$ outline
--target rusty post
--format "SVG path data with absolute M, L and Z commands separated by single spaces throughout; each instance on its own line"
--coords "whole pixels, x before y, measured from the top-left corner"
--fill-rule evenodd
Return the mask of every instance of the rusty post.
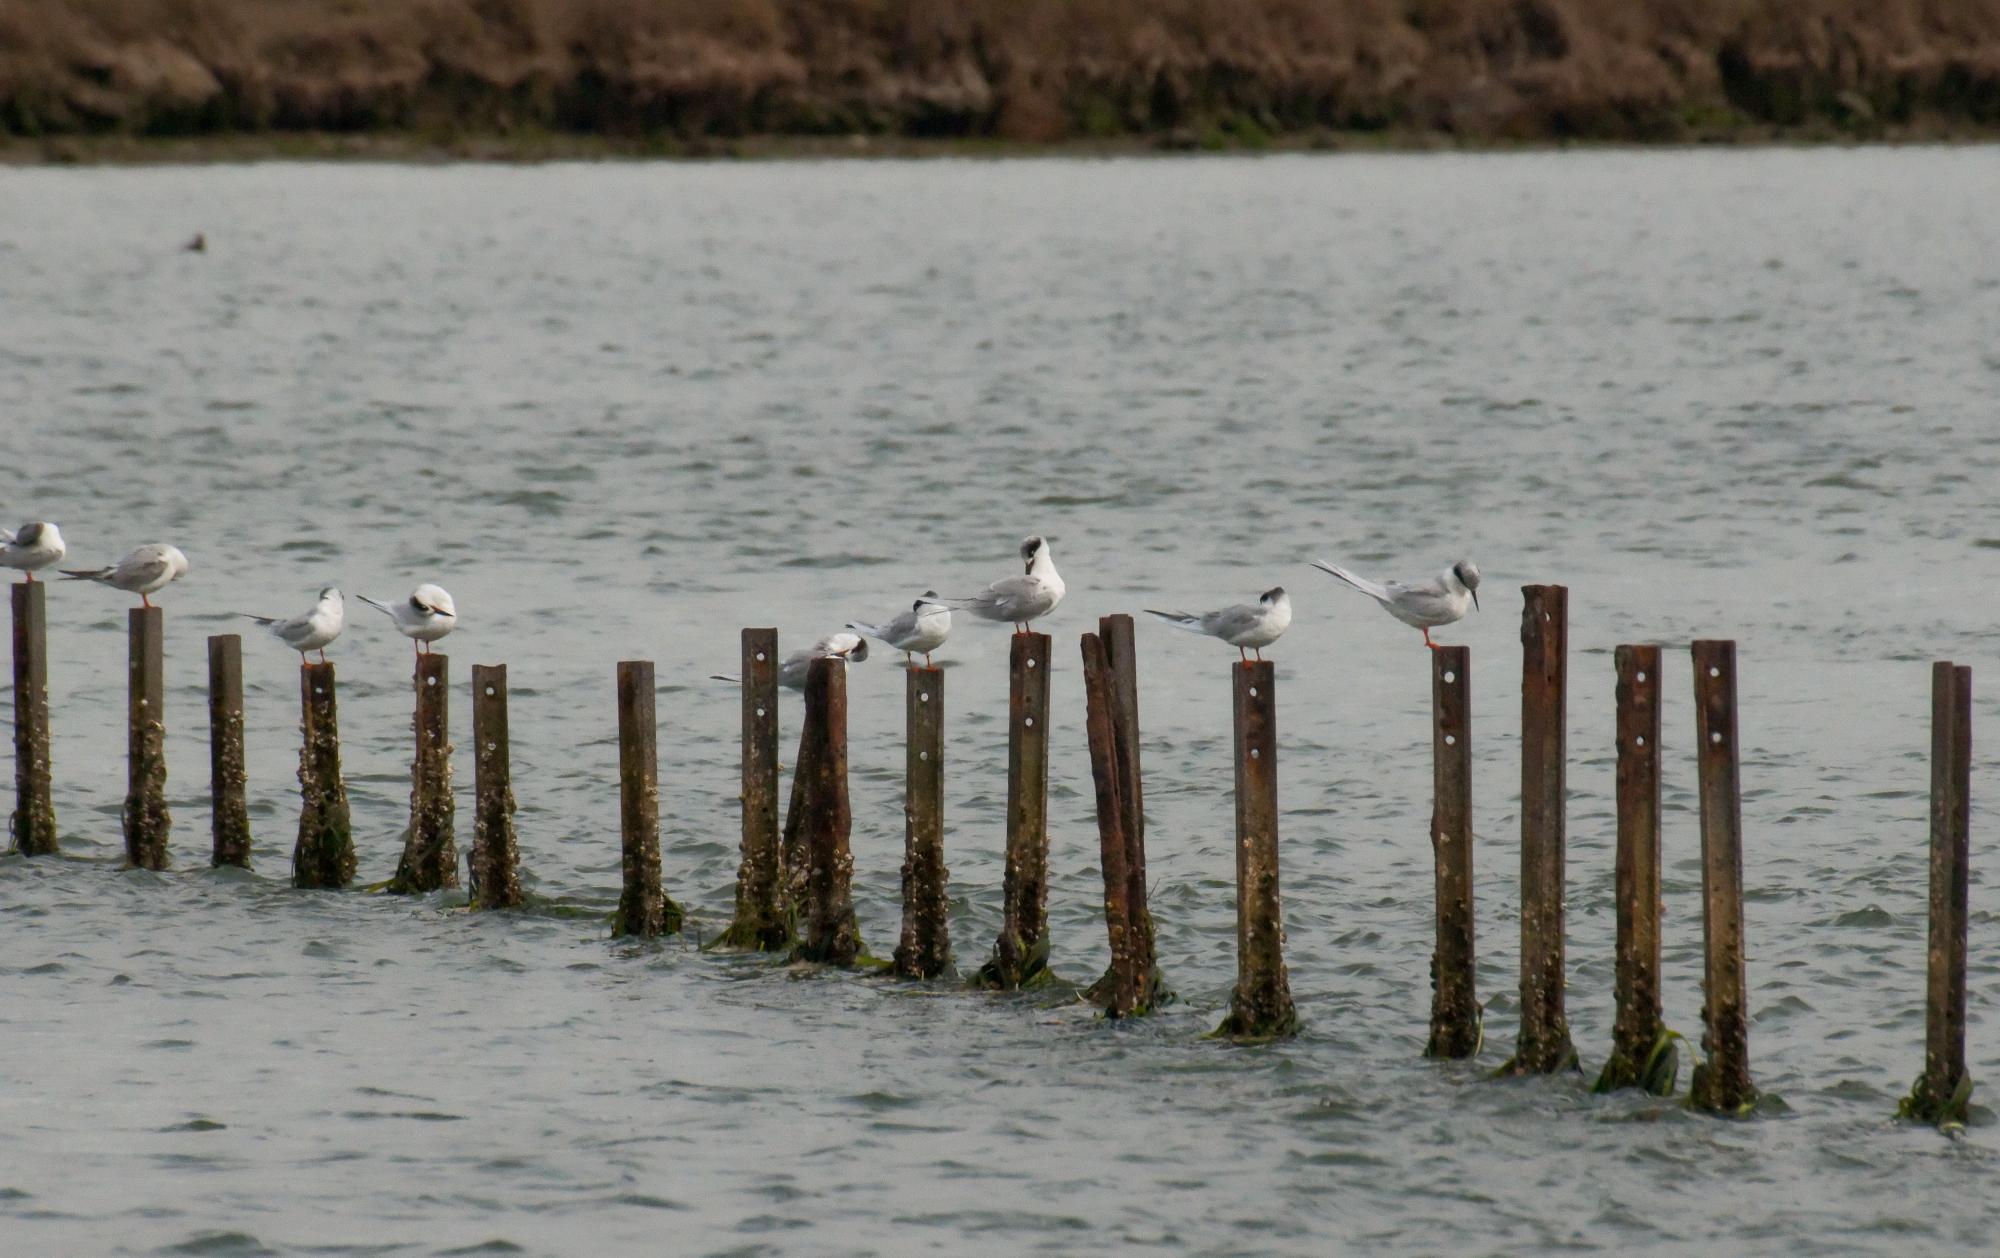
M 1434 806 L 1431 829 L 1434 863 L 1436 938 L 1432 964 L 1433 1001 L 1426 1057 L 1458 1059 L 1476 1056 L 1483 1041 L 1482 1009 L 1476 997 L 1471 781 L 1469 648 L 1461 645 L 1439 647 L 1432 652 L 1433 695 Z
M 332 663 L 301 663 L 301 749 L 298 773 L 302 804 L 293 863 L 293 886 L 300 888 L 337 889 L 347 887 L 355 874 L 356 858 L 352 840 L 349 803 L 341 769 L 335 667 Z
M 240 635 L 228 634 L 208 637 L 213 866 L 251 867 L 251 832 L 247 813 L 243 697 Z
M 1123 613 L 1100 617 L 1098 633 L 1111 671 L 1110 713 L 1116 745 L 1117 786 L 1122 812 L 1126 851 L 1125 864 L 1127 883 L 1124 899 L 1132 955 L 1138 979 L 1138 1012 L 1148 1012 L 1176 999 L 1158 966 L 1154 924 L 1149 910 L 1144 833 L 1143 776 L 1141 767 L 1135 637 L 1132 617 Z M 1101 997 L 1100 989 L 1113 978 L 1109 971 L 1089 993 L 1091 998 Z
M 745 628 L 741 632 L 741 837 L 734 920 L 714 946 L 767 951 L 786 951 L 794 940 L 781 885 L 780 840 L 778 809 L 778 636 L 775 628 Z
M 654 668 L 652 661 L 624 661 L 617 664 L 623 892 L 613 929 L 614 935 L 648 937 L 679 932 L 682 922 L 682 910 L 665 893 L 662 880 L 659 823 Z
M 1092 988 L 1091 997 L 1112 1017 L 1127 1017 L 1140 1011 L 1142 997 L 1129 896 L 1131 884 L 1127 865 L 1130 855 L 1127 827 L 1131 814 L 1123 803 L 1116 722 L 1116 678 L 1099 635 L 1086 633 L 1080 637 L 1086 697 L 1086 729 L 1095 793 L 1104 884 L 1104 908 L 1111 962 L 1105 979 Z
M 455 805 L 452 787 L 452 746 L 449 729 L 449 657 L 436 652 L 417 653 L 413 683 L 415 696 L 413 720 L 414 742 L 409 830 L 397 870 L 386 889 L 393 894 L 423 894 L 460 886 L 454 833 Z
M 1693 1070 L 1690 1100 L 1696 1107 L 1727 1115 L 1744 1111 L 1757 1100 L 1748 1065 L 1748 1019 L 1744 951 L 1740 789 L 1735 642 L 1701 639 L 1692 644 L 1697 720 L 1705 959 L 1704 978 L 1704 1061 Z
M 1678 1070 L 1678 1052 L 1662 1018 L 1661 974 L 1660 733 L 1660 648 L 1652 645 L 1620 645 L 1615 649 L 1617 845 L 1615 871 L 1617 933 L 1613 1049 L 1594 1087 L 1599 1092 L 1634 1086 L 1656 1095 L 1671 1095 Z
M 1565 1012 L 1565 930 L 1566 824 L 1565 820 L 1567 592 L 1562 586 L 1525 586 L 1521 636 L 1524 650 L 1522 693 L 1521 888 L 1520 1020 L 1515 1055 L 1500 1070 L 1508 1074 L 1550 1073 L 1578 1067 Z
M 894 954 L 894 972 L 909 978 L 934 979 L 948 975 L 952 970 L 949 925 L 949 903 L 943 841 L 944 671 L 929 665 L 906 669 L 906 828 L 905 859 L 902 869 L 903 916 L 900 940 Z
M 163 637 L 163 612 L 155 606 L 129 609 L 128 734 L 128 792 L 122 813 L 128 866 L 164 871 L 169 865 L 168 841 L 171 819 L 165 795 Z
M 1009 991 L 1027 986 L 1047 973 L 1049 942 L 1047 935 L 1047 729 L 1051 640 L 1046 634 L 1017 632 L 1012 636 L 1010 654 L 1009 753 L 1006 865 L 1003 877 L 1003 922 L 992 956 L 973 981 L 975 985 Z
M 508 721 L 507 671 L 505 665 L 476 665 L 472 666 L 473 734 L 475 742 L 475 829 L 469 871 L 471 906 L 482 909 L 518 907 L 524 900 L 518 869 L 518 842 L 513 817 L 517 806 L 511 789 L 510 743 Z
M 24 855 L 54 855 L 59 849 L 52 798 L 46 644 L 46 582 L 22 582 L 11 584 L 16 805 L 10 819 L 11 844 Z
M 813 660 L 805 686 L 806 726 L 817 734 L 817 744 L 809 760 L 813 777 L 807 786 L 807 807 L 800 837 L 806 856 L 805 905 L 801 917 L 801 936 L 793 959 L 841 966 L 852 965 L 863 951 L 851 899 L 852 857 L 850 847 L 851 815 L 848 788 L 846 661 L 832 657 Z
M 1279 874 L 1277 783 L 1277 739 L 1273 665 L 1272 661 L 1231 664 L 1235 740 L 1238 975 L 1230 1012 L 1216 1033 L 1236 1039 L 1269 1039 L 1294 1035 L 1299 1026 L 1282 954 L 1283 936 Z
M 1965 1063 L 1966 976 L 1968 935 L 1969 841 L 1971 726 L 1971 668 L 1940 661 L 1933 665 L 1929 925 L 1927 965 L 1925 1067 L 1899 1111 L 1902 1116 L 1942 1126 L 1967 1122 L 1973 1083 Z

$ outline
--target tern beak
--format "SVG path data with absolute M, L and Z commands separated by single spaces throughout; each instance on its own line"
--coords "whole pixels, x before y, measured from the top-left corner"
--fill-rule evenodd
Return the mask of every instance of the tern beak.
M 1479 609 L 1479 602 L 1476 590 L 1469 590 L 1475 605 L 1475 609 Z

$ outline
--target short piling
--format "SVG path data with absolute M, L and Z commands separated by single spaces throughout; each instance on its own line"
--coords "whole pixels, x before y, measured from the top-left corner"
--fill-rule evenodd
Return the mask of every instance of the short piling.
M 744 628 L 741 633 L 741 820 L 740 855 L 733 922 L 717 941 L 717 946 L 766 951 L 784 951 L 793 944 L 793 932 L 782 890 L 778 804 L 778 636 L 775 628 Z
M 1970 667 L 1938 662 L 1933 665 L 1929 923 L 1927 964 L 1925 1066 L 1899 1110 L 1902 1116 L 1942 1126 L 1967 1122 L 1973 1083 L 1965 1062 L 1965 1036 L 1968 930 L 1970 776 L 1972 687 Z
M 1010 646 L 1009 736 L 1006 865 L 1003 877 L 1003 921 L 992 957 L 974 979 L 975 985 L 1002 990 L 1020 989 L 1047 974 L 1049 943 L 1047 936 L 1047 742 L 1051 640 L 1046 634 L 1016 632 Z
M 1122 800 L 1118 741 L 1116 733 L 1116 680 L 1100 635 L 1086 633 L 1080 637 L 1086 697 L 1086 732 L 1094 785 L 1104 886 L 1104 912 L 1109 940 L 1110 965 L 1105 978 L 1092 988 L 1091 996 L 1110 1017 L 1128 1017 L 1140 1011 L 1142 991 L 1129 898 L 1131 885 L 1127 865 L 1130 855 L 1127 830 L 1131 815 Z
M 800 839 L 806 854 L 805 902 L 801 917 L 801 937 L 793 953 L 795 960 L 843 966 L 852 965 L 863 951 L 851 899 L 852 857 L 850 847 L 851 813 L 848 790 L 846 662 L 835 657 L 813 660 L 805 684 L 806 727 L 815 733 L 818 742 L 810 757 L 801 756 L 811 772 Z
M 1748 1019 L 1744 951 L 1741 822 L 1735 642 L 1702 639 L 1692 644 L 1698 746 L 1697 750 L 1701 827 L 1704 946 L 1704 1061 L 1693 1070 L 1690 1101 L 1697 1108 L 1724 1115 L 1745 1112 L 1759 1095 L 1751 1082 L 1748 1058 Z
M 648 937 L 679 932 L 683 918 L 681 909 L 664 892 L 661 867 L 654 666 L 651 661 L 621 661 L 617 666 L 623 892 L 613 928 L 614 935 Z
M 1524 608 L 1521 636 L 1524 652 L 1522 693 L 1521 890 L 1520 1024 L 1514 1056 L 1500 1069 L 1503 1074 L 1551 1073 L 1578 1067 L 1565 1012 L 1566 732 L 1567 589 L 1560 586 L 1523 586 Z
M 513 818 L 516 807 L 511 785 L 507 676 L 505 665 L 473 665 L 471 674 L 473 697 L 473 735 L 475 743 L 475 829 L 469 869 L 470 901 L 475 909 L 517 908 L 524 900 L 518 867 L 518 842 Z
M 247 811 L 243 695 L 240 634 L 227 634 L 208 637 L 209 699 L 211 766 L 212 865 L 249 868 L 251 863 L 251 833 Z
M 1279 873 L 1277 787 L 1277 737 L 1273 663 L 1266 661 L 1231 665 L 1235 738 L 1238 976 L 1229 1014 L 1216 1033 L 1240 1040 L 1263 1040 L 1293 1035 L 1299 1026 L 1282 954 L 1283 936 Z
M 293 886 L 304 889 L 339 889 L 350 885 L 356 870 L 349 804 L 341 767 L 335 666 L 331 663 L 302 663 L 300 671 L 301 705 L 301 747 L 298 773 L 302 804 L 293 858 Z
M 1672 1093 L 1678 1070 L 1678 1050 L 1663 1021 L 1661 989 L 1660 715 L 1660 649 L 1653 645 L 1619 645 L 1614 654 L 1616 678 L 1616 851 L 1615 862 L 1616 960 L 1613 1047 L 1594 1087 L 1599 1093 L 1633 1086 L 1658 1096 Z
M 449 727 L 449 656 L 428 651 L 415 655 L 413 732 L 414 738 L 409 830 L 397 870 L 386 889 L 393 894 L 424 894 L 459 886 L 458 859 L 455 843 L 455 803 L 452 787 L 452 746 Z
M 123 810 L 123 824 L 128 866 L 161 871 L 169 866 L 168 838 L 172 822 L 165 796 L 164 722 L 163 613 L 158 607 L 138 607 L 129 611 L 128 732 L 128 791 Z
M 20 582 L 11 585 L 16 805 L 10 819 L 11 844 L 25 856 L 54 855 L 59 850 L 52 794 L 46 640 L 46 582 Z
M 1149 909 L 1139 722 L 1136 646 L 1132 616 L 1116 614 L 1100 618 L 1098 632 L 1111 673 L 1110 712 L 1116 747 L 1117 782 L 1126 848 L 1124 903 L 1134 968 L 1140 980 L 1137 1012 L 1149 1012 L 1175 999 L 1158 966 L 1154 924 Z M 1108 971 L 1089 995 L 1096 999 L 1113 976 Z
M 903 918 L 900 939 L 893 958 L 894 973 L 910 978 L 933 979 L 947 976 L 952 970 L 949 924 L 948 874 L 943 845 L 944 671 L 928 665 L 906 669 L 906 826 L 905 857 L 902 869 Z
M 1482 1008 L 1476 997 L 1471 774 L 1469 647 L 1453 644 L 1432 651 L 1434 796 L 1431 835 L 1434 858 L 1436 934 L 1432 965 L 1433 1001 L 1426 1057 L 1459 1060 L 1477 1055 L 1483 1041 Z

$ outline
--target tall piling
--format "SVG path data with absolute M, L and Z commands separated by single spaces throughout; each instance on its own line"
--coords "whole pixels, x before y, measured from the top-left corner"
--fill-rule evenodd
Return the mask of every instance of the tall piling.
M 10 817 L 11 844 L 26 856 L 57 854 L 58 842 L 52 795 L 46 641 L 46 583 L 21 581 L 11 585 L 16 805 Z
M 901 872 L 903 905 L 902 929 L 893 960 L 894 973 L 910 978 L 933 979 L 948 975 L 952 968 L 949 923 L 948 873 L 943 844 L 944 671 L 934 666 L 906 668 L 906 742 L 905 857 Z
M 1131 816 L 1122 799 L 1118 741 L 1116 733 L 1116 680 L 1100 635 L 1086 633 L 1080 637 L 1086 697 L 1086 732 L 1094 785 L 1104 887 L 1104 912 L 1109 941 L 1110 965 L 1106 975 L 1092 990 L 1091 995 L 1110 1017 L 1129 1017 L 1141 1009 L 1142 994 L 1129 897 L 1131 884 L 1127 864 L 1130 856 L 1127 829 Z
M 775 628 L 744 628 L 741 633 L 741 819 L 740 855 L 733 922 L 717 941 L 717 946 L 767 951 L 785 951 L 793 943 L 793 932 L 782 889 L 778 804 L 779 740 L 778 709 L 778 636 Z
M 1117 783 L 1126 849 L 1124 864 L 1127 882 L 1123 899 L 1134 967 L 1139 983 L 1137 1012 L 1147 1012 L 1175 999 L 1158 965 L 1154 923 L 1149 909 L 1135 639 L 1133 618 L 1123 613 L 1100 617 L 1098 633 L 1111 674 L 1110 715 L 1116 750 Z M 1090 994 L 1095 999 L 1112 977 L 1109 971 Z
M 515 908 L 524 901 L 518 868 L 518 841 L 513 818 L 517 807 L 511 788 L 510 744 L 508 721 L 507 669 L 504 665 L 473 665 L 471 674 L 473 697 L 473 734 L 475 746 L 475 830 L 469 867 L 470 903 L 477 909 Z
M 251 863 L 251 833 L 247 811 L 243 695 L 240 634 L 227 634 L 208 637 L 211 774 L 212 865 L 249 868 Z
M 409 830 L 396 873 L 386 888 L 391 894 L 423 894 L 459 886 L 458 863 L 454 834 L 455 804 L 452 787 L 452 746 L 449 729 L 449 656 L 428 651 L 415 655 L 413 732 L 414 740 Z
M 1594 1087 L 1598 1092 L 1634 1086 L 1656 1095 L 1672 1094 L 1678 1070 L 1678 1050 L 1663 1021 L 1661 987 L 1660 714 L 1660 649 L 1653 645 L 1620 645 L 1615 649 L 1616 755 L 1616 852 L 1615 861 L 1616 933 L 1615 1013 L 1612 1051 Z
M 350 885 L 356 870 L 349 804 L 341 767 L 335 667 L 331 662 L 316 664 L 302 662 L 300 672 L 301 704 L 301 747 L 298 774 L 301 790 L 301 813 L 293 857 L 293 886 L 306 889 L 339 889 Z
M 1231 664 L 1235 745 L 1235 814 L 1236 830 L 1238 974 L 1230 1012 L 1216 1033 L 1236 1039 L 1271 1039 L 1295 1034 L 1298 1024 L 1282 954 L 1283 934 L 1279 875 L 1277 785 L 1277 737 L 1273 662 Z
M 1523 586 L 1524 608 L 1521 635 L 1524 653 L 1522 692 L 1521 885 L 1520 1023 L 1514 1056 L 1500 1069 L 1511 1074 L 1549 1073 L 1578 1067 L 1565 1012 L 1566 723 L 1567 590 L 1560 586 Z
M 172 821 L 165 796 L 166 772 L 164 741 L 163 613 L 158 607 L 138 607 L 129 611 L 128 726 L 128 792 L 122 812 L 127 861 L 132 867 L 163 871 L 169 864 L 168 839 Z
M 1021 989 L 1047 973 L 1049 942 L 1047 935 L 1047 733 L 1051 640 L 1046 634 L 1016 632 L 1012 637 L 1010 649 L 1009 735 L 1006 865 L 1003 877 L 1003 921 L 992 956 L 973 981 L 976 985 L 1003 990 Z
M 848 790 L 846 662 L 836 657 L 812 660 L 805 686 L 806 727 L 817 739 L 811 757 L 801 756 L 801 773 L 810 772 L 800 839 L 805 852 L 806 875 L 800 939 L 792 955 L 798 960 L 843 966 L 853 964 L 863 951 L 851 899 L 852 856 L 850 847 L 851 813 Z
M 1742 1113 L 1757 1100 L 1748 1065 L 1748 1018 L 1744 950 L 1740 791 L 1735 642 L 1702 639 L 1692 644 L 1698 744 L 1697 757 L 1700 801 L 1704 945 L 1704 1061 L 1693 1070 L 1690 1100 L 1696 1107 L 1723 1114 Z
M 650 661 L 622 661 L 617 666 L 617 683 L 623 892 L 613 928 L 614 935 L 648 937 L 679 932 L 683 918 L 681 909 L 664 892 L 661 865 L 654 664 Z
M 1940 1125 L 1966 1123 L 1973 1084 L 1965 1062 L 1965 1038 L 1968 926 L 1970 778 L 1972 689 L 1970 668 L 1941 661 L 1933 665 L 1929 915 L 1927 960 L 1925 1066 L 1899 1110 L 1902 1116 Z
M 1432 967 L 1433 1000 L 1426 1056 L 1447 1059 L 1475 1057 L 1483 1042 L 1482 1008 L 1476 997 L 1470 725 L 1469 647 L 1454 644 L 1432 650 L 1434 801 L 1431 830 L 1434 864 L 1436 931 Z

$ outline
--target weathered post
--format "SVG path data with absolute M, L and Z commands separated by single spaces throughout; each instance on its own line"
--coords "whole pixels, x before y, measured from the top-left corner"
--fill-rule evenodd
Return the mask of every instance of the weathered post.
M 623 891 L 613 930 L 614 935 L 648 937 L 678 932 L 682 922 L 682 910 L 666 895 L 662 883 L 658 800 L 654 667 L 652 661 L 623 661 L 617 667 Z
M 213 866 L 251 867 L 251 834 L 247 812 L 243 696 L 240 635 L 228 634 L 208 637 Z
M 1617 843 L 1615 873 L 1617 933 L 1613 1049 L 1594 1087 L 1597 1092 L 1635 1086 L 1655 1095 L 1670 1095 L 1677 1075 L 1679 1054 L 1662 1018 L 1661 985 L 1660 716 L 1660 649 L 1653 645 L 1620 645 L 1615 649 Z
M 846 662 L 841 658 L 822 658 L 812 661 L 805 684 L 806 727 L 816 733 L 818 743 L 809 759 L 813 780 L 809 782 L 801 838 L 806 854 L 806 891 L 800 940 L 793 954 L 796 960 L 845 966 L 853 964 L 863 951 L 851 899 L 852 858 L 850 848 L 851 813 L 847 785 L 847 741 Z
M 412 769 L 409 830 L 397 870 L 386 889 L 393 894 L 424 894 L 460 885 L 454 832 L 455 804 L 452 788 L 452 746 L 449 730 L 449 656 L 428 651 L 415 656 L 413 725 L 415 746 Z
M 1469 647 L 1453 644 L 1432 650 L 1433 696 L 1434 807 L 1431 828 L 1434 857 L 1436 939 L 1432 963 L 1433 1001 L 1426 1057 L 1455 1059 L 1475 1057 L 1483 1042 L 1482 1008 L 1476 997 L 1471 782 Z
M 1003 877 L 1003 922 L 993 955 L 974 980 L 975 985 L 1004 990 L 1026 987 L 1047 973 L 1049 942 L 1047 936 L 1047 728 L 1051 640 L 1046 634 L 1016 632 L 1011 639 L 1010 658 L 1009 753 L 1006 865 Z
M 1132 617 L 1123 613 L 1101 617 L 1098 632 L 1111 673 L 1110 712 L 1115 740 L 1118 793 L 1122 811 L 1126 851 L 1125 867 L 1127 882 L 1124 899 L 1131 950 L 1139 984 L 1137 1012 L 1149 1012 L 1175 999 L 1158 966 L 1154 925 L 1149 908 L 1144 835 L 1143 776 L 1141 768 L 1135 638 Z M 1095 999 L 1111 977 L 1109 971 L 1089 995 Z
M 513 817 L 517 806 L 511 790 L 510 746 L 507 699 L 507 671 L 505 665 L 472 666 L 473 732 L 475 743 L 475 830 L 470 863 L 470 901 L 474 908 L 487 909 L 518 907 L 524 900 L 518 869 L 518 843 Z
M 1968 927 L 1970 766 L 1971 746 L 1971 668 L 1940 661 L 1933 666 L 1929 924 L 1927 967 L 1925 1067 L 1898 1110 L 1902 1116 L 1942 1126 L 1967 1122 L 1973 1083 L 1965 1063 L 1965 1035 Z
M 1092 989 L 1091 996 L 1112 1017 L 1128 1017 L 1139 1011 L 1142 1002 L 1141 979 L 1135 956 L 1128 867 L 1130 851 L 1126 829 L 1131 814 L 1122 801 L 1118 741 L 1116 733 L 1116 680 L 1100 635 L 1085 633 L 1081 640 L 1086 699 L 1086 731 L 1094 783 L 1105 894 L 1104 907 L 1111 963 L 1105 977 Z
M 171 820 L 165 796 L 163 636 L 163 612 L 155 606 L 129 609 L 128 736 L 128 793 L 122 813 L 128 866 L 163 871 L 169 864 L 168 842 Z
M 1565 1014 L 1565 931 L 1566 823 L 1565 819 L 1567 596 L 1564 586 L 1524 586 L 1522 711 L 1521 874 L 1522 878 L 1520 1020 L 1515 1055 L 1500 1069 L 1503 1074 L 1551 1073 L 1578 1067 Z
M 302 803 L 293 863 L 293 885 L 305 889 L 338 889 L 348 886 L 357 869 L 351 829 L 349 802 L 341 769 L 335 667 L 330 663 L 301 663 L 301 749 L 298 773 Z
M 894 956 L 894 973 L 910 978 L 933 979 L 948 975 L 952 969 L 948 911 L 947 878 L 943 844 L 944 671 L 929 665 L 906 669 L 906 844 L 902 870 L 903 914 L 901 934 Z
M 775 628 L 744 628 L 741 633 L 741 839 L 734 919 L 715 946 L 771 951 L 788 949 L 794 938 L 782 891 L 778 805 L 778 636 Z
M 52 798 L 47 673 L 45 583 L 23 581 L 11 585 L 16 803 L 10 826 L 12 844 L 24 855 L 54 855 L 59 850 Z
M 1693 1070 L 1690 1100 L 1696 1107 L 1723 1114 L 1742 1113 L 1758 1099 L 1748 1067 L 1748 1020 L 1744 952 L 1741 827 L 1735 642 L 1701 639 L 1692 644 L 1697 718 L 1705 960 L 1703 1048 L 1707 1059 Z
M 1274 663 L 1267 661 L 1231 665 L 1235 740 L 1238 974 L 1230 1013 L 1216 1032 L 1237 1039 L 1270 1039 L 1296 1034 L 1298 1022 L 1282 955 L 1283 937 L 1279 874 Z

